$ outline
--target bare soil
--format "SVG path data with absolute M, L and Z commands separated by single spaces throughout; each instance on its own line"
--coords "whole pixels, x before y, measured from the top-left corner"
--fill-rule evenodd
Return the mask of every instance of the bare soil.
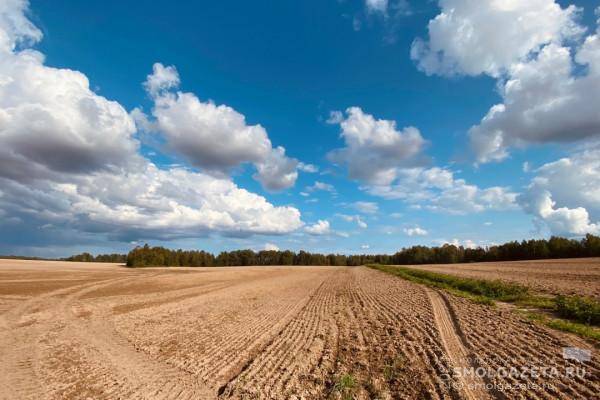
M 414 268 L 472 278 L 485 279 L 497 279 L 521 284 L 540 292 L 551 294 L 584 295 L 600 298 L 600 258 L 582 258 L 578 259 L 560 259 L 502 262 L 451 264 L 434 264 L 409 266 Z
M 67 263 L 0 259 L 0 399 L 427 399 L 529 398 L 534 399 L 594 399 L 600 391 L 600 366 L 593 345 L 533 324 L 508 311 L 483 306 L 364 267 L 276 267 L 128 269 L 115 264 Z M 493 369 L 524 366 L 555 367 L 560 374 L 568 367 L 584 368 L 585 376 L 497 377 L 457 374 L 457 370 L 479 367 Z M 591 350 L 592 360 L 581 363 L 562 359 L 562 347 L 579 346 Z M 510 383 L 536 383 L 537 388 L 505 388 Z

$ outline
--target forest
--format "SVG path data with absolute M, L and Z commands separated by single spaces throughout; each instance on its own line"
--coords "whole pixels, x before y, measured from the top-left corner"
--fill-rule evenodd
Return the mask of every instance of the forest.
M 549 239 L 536 239 L 508 242 L 503 244 L 486 247 L 470 248 L 448 244 L 436 247 L 414 246 L 402 249 L 394 254 L 363 254 L 353 255 L 312 253 L 301 250 L 299 252 L 272 250 L 254 251 L 250 249 L 220 252 L 217 256 L 203 250 L 173 250 L 162 247 L 139 246 L 131 250 L 126 256 L 117 254 L 93 256 L 89 253 L 68 257 L 70 261 L 125 262 L 130 267 L 161 266 L 189 266 L 193 267 L 210 266 L 288 265 L 318 265 L 353 266 L 373 263 L 395 265 L 483 262 L 492 261 L 507 261 L 561 258 L 594 257 L 600 256 L 600 237 L 589 234 L 579 240 L 553 236 Z
M 87 262 L 95 262 L 118 263 L 125 263 L 127 259 L 127 255 L 121 254 L 100 254 L 96 256 L 86 252 L 80 254 L 74 255 L 63 259 L 64 261 Z

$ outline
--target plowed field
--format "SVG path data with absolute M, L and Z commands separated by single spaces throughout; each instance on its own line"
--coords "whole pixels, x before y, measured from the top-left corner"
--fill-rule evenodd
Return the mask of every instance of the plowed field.
M 496 398 L 565 399 L 593 399 L 600 393 L 600 365 L 594 348 L 581 340 L 532 324 L 508 310 L 483 306 L 364 267 L 153 268 L 132 270 L 116 265 L 0 260 L 0 399 L 377 399 L 492 399 Z M 580 361 L 563 358 L 563 347 L 590 349 L 591 359 Z M 541 373 L 541 368 L 550 368 L 552 373 Z M 537 376 L 530 372 L 537 367 Z
M 578 259 L 561 259 L 522 261 L 477 263 L 451 264 L 439 264 L 411 266 L 411 268 L 423 269 L 435 272 L 446 273 L 464 277 L 483 279 L 497 279 L 521 284 L 537 291 L 551 294 L 584 295 L 600 298 L 600 258 L 582 258 Z

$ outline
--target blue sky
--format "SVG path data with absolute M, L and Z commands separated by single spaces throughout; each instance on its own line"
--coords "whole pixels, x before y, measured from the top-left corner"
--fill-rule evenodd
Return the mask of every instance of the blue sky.
M 575 237 L 600 231 L 600 205 L 597 139 L 600 132 L 597 73 L 596 1 L 533 0 L 531 7 L 506 2 L 506 10 L 484 1 L 479 7 L 466 0 L 435 2 L 365 0 L 282 2 L 178 2 L 168 7 L 151 1 L 103 2 L 12 0 L 0 8 L 0 31 L 7 32 L 5 65 L 0 65 L 0 109 L 12 117 L 3 125 L 0 117 L 0 142 L 10 154 L 0 161 L 6 173 L 0 173 L 0 254 L 64 255 L 85 250 L 96 252 L 126 251 L 139 242 L 211 250 L 276 247 L 284 249 L 350 253 L 362 252 L 389 253 L 413 244 L 437 245 L 448 241 L 473 246 L 558 234 Z M 39 131 L 18 125 L 14 110 L 27 105 L 45 110 L 57 127 L 33 112 L 23 119 L 49 126 Z M 574 67 L 562 75 L 546 76 L 543 62 L 570 62 Z M 97 104 L 97 108 L 59 107 L 65 94 Z M 230 187 L 205 193 L 203 186 L 228 184 L 259 197 L 241 199 Z M 90 87 L 64 92 L 65 85 L 78 79 L 73 70 L 88 78 Z M 117 154 L 115 160 L 91 162 L 87 152 Z M 504 103 L 505 114 L 481 122 L 492 106 Z M 11 68 L 11 62 L 38 66 L 28 76 Z M 65 157 L 83 161 L 66 167 L 51 155 Z M 41 197 L 25 207 L 19 199 L 28 193 Z M 460 23 L 472 25 L 470 37 L 460 37 Z M 214 164 L 211 157 L 226 155 L 234 161 Z M 107 111 L 106 100 L 118 102 L 119 112 Z M 6 169 L 27 171 L 35 165 L 35 171 L 16 177 Z M 44 86 L 33 89 L 25 81 L 39 78 Z M 140 193 L 134 181 L 147 188 L 157 186 L 160 190 Z M 574 115 L 553 124 L 549 115 Z M 44 57 L 31 61 L 24 56 L 33 50 Z M 237 128 L 230 125 L 237 115 L 246 118 Z M 499 131 L 503 144 L 489 150 Z M 261 174 L 259 168 L 275 168 L 275 175 Z M 580 180 L 565 186 L 561 180 L 575 176 Z M 526 15 L 524 26 L 515 21 L 515 15 Z M 210 104 L 230 109 L 219 115 Z M 167 173 L 157 178 L 149 165 Z M 273 161 L 279 145 L 286 153 Z M 412 141 L 408 127 L 415 127 L 417 138 Z M 426 49 L 417 53 L 417 37 Z M 488 26 L 505 27 L 491 34 Z M 252 130 L 252 140 L 240 142 Z M 154 93 L 149 79 L 156 76 Z M 345 149 L 338 158 L 331 151 Z

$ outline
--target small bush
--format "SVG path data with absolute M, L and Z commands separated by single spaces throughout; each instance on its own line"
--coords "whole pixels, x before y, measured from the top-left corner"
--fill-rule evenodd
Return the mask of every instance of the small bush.
M 577 296 L 562 296 L 557 296 L 555 301 L 556 305 L 556 311 L 561 317 L 590 325 L 600 325 L 600 303 L 592 298 Z

